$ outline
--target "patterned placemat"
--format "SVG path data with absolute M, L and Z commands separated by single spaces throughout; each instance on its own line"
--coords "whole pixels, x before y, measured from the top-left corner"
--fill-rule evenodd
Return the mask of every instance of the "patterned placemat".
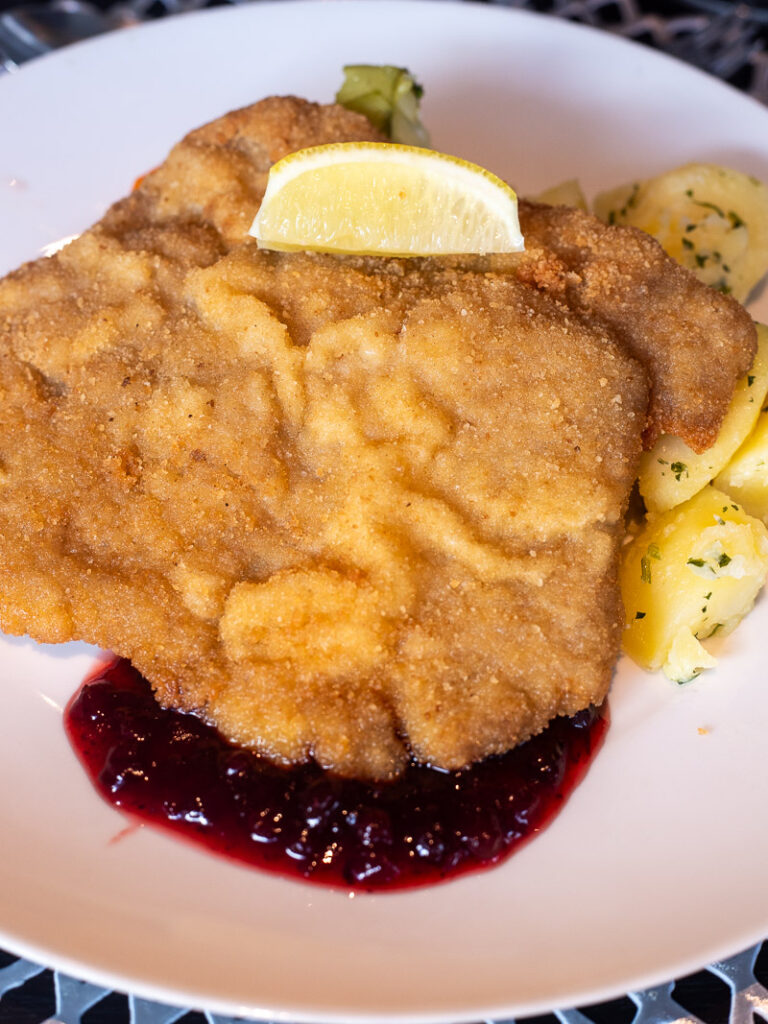
M 768 1022 L 768 942 L 685 978 L 602 1004 L 557 1012 L 528 1020 L 528 1024 L 726 1024 L 752 1024 L 759 1017 Z M 244 1018 L 233 1018 L 151 1002 L 80 981 L 24 960 L 0 955 L 0 1008 L 0 1024 L 178 1024 L 234 1024 Z M 515 1024 L 511 1020 L 477 1024 Z

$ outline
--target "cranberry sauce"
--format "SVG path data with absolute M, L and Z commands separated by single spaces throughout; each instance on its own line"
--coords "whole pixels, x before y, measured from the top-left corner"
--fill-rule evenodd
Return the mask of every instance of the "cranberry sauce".
M 258 867 L 320 883 L 368 890 L 423 885 L 496 863 L 551 820 L 585 772 L 603 737 L 607 720 L 592 708 L 569 719 L 556 719 L 545 732 L 512 751 L 461 771 L 447 772 L 414 764 L 394 783 L 370 784 L 334 777 L 313 764 L 285 770 L 233 745 L 192 715 L 160 709 L 147 683 L 126 661 L 117 660 L 84 685 L 66 710 L 67 733 L 97 789 L 113 804 L 147 822 L 162 825 L 217 852 Z

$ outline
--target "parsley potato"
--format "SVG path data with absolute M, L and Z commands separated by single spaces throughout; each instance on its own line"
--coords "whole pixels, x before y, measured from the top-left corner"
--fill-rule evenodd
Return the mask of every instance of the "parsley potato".
M 716 486 L 742 505 L 749 514 L 761 519 L 768 525 L 768 407 L 764 407 L 759 416 L 755 428 L 714 482 Z
M 683 504 L 648 520 L 643 530 L 625 547 L 619 572 L 626 620 L 623 644 L 625 652 L 640 666 L 651 671 L 662 669 L 669 678 L 681 683 L 699 674 L 701 669 L 713 666 L 715 661 L 699 642 L 715 634 L 728 635 L 751 608 L 768 572 L 768 530 L 762 522 L 750 516 L 727 495 L 713 487 L 707 487 Z
M 577 179 L 569 179 L 542 192 L 532 198 L 534 201 L 552 206 L 565 206 L 579 209 L 587 212 L 588 204 L 580 184 Z
M 724 469 L 755 427 L 768 390 L 768 327 L 758 324 L 758 348 L 752 368 L 737 384 L 731 403 L 715 444 L 702 453 L 695 453 L 679 438 L 664 434 L 652 449 L 641 457 L 638 482 L 640 491 L 649 512 L 662 512 L 688 499 L 717 476 Z
M 656 177 L 617 188 L 597 196 L 593 205 L 595 213 L 608 224 L 630 224 L 654 236 L 670 256 L 696 273 L 700 280 L 733 296 L 743 302 L 768 269 L 768 188 L 754 177 L 714 164 L 692 163 Z

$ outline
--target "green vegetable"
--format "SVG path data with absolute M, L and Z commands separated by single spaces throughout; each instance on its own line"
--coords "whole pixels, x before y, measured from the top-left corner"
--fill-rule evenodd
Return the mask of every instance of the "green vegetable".
M 336 102 L 367 117 L 375 127 L 387 135 L 393 142 L 424 147 L 429 147 L 429 136 L 420 119 L 419 104 L 424 90 L 406 69 L 390 66 L 364 65 L 348 65 L 344 67 L 345 81 L 336 96 Z
M 651 565 L 647 555 L 642 557 L 640 562 L 641 572 L 641 582 L 650 584 L 652 581 Z

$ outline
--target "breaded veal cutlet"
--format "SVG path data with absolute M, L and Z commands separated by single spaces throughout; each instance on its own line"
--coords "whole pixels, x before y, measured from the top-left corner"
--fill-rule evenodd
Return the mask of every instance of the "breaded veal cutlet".
M 0 622 L 5 631 L 51 642 L 83 639 L 124 655 L 150 680 L 160 703 L 200 714 L 232 739 L 283 763 L 314 759 L 339 773 L 372 778 L 394 777 L 410 757 L 450 769 L 507 749 L 541 730 L 551 718 L 604 699 L 618 653 L 622 620 L 616 572 L 624 517 L 642 445 L 671 430 L 700 450 L 714 440 L 735 381 L 751 364 L 756 341 L 751 320 L 736 302 L 701 285 L 649 238 L 627 227 L 607 227 L 581 212 L 521 204 L 527 252 L 513 256 L 402 260 L 265 252 L 247 234 L 273 162 L 292 150 L 329 141 L 378 138 L 362 116 L 292 98 L 270 98 L 189 134 L 139 188 L 58 255 L 24 266 L 0 282 Z

